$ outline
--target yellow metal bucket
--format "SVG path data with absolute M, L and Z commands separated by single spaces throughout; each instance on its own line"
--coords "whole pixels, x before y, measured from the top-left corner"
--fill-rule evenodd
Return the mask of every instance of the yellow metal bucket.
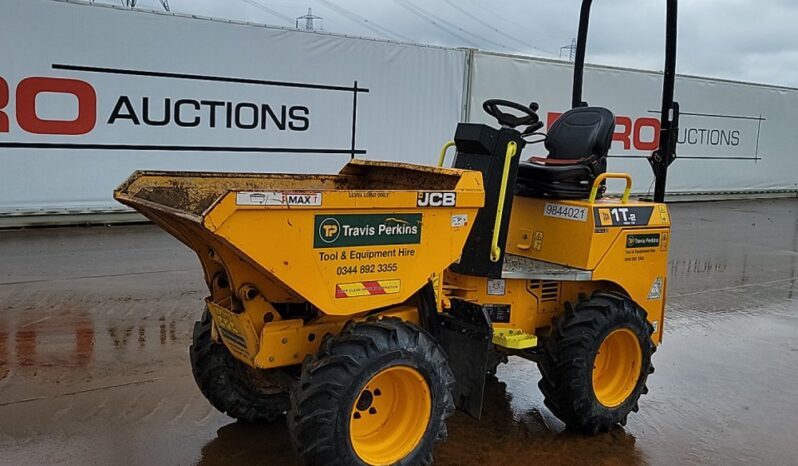
M 405 302 L 433 276 L 458 260 L 478 209 L 484 205 L 484 191 L 480 172 L 385 162 L 353 160 L 336 175 L 296 175 L 163 172 L 136 172 L 115 191 L 115 199 L 134 208 L 197 252 L 213 295 L 214 287 L 227 286 L 241 300 L 261 295 L 269 303 L 309 303 L 329 316 L 349 316 Z M 233 303 L 218 303 L 230 307 Z

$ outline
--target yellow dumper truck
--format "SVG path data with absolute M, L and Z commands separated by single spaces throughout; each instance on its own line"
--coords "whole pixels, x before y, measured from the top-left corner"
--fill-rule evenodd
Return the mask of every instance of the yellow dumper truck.
M 491 99 L 482 106 L 501 127 L 461 122 L 452 143 L 444 147 L 438 167 L 352 159 L 337 175 L 238 174 L 167 172 L 136 172 L 114 192 L 117 200 L 134 208 L 198 253 L 209 292 L 202 317 L 195 325 L 190 354 L 193 373 L 201 392 L 215 408 L 239 420 L 274 419 L 286 415 L 292 440 L 304 461 L 310 464 L 429 464 L 434 443 L 446 437 L 446 419 L 456 407 L 479 418 L 486 375 L 512 354 L 538 363 L 546 406 L 570 428 L 592 434 L 624 423 L 646 390 L 652 354 L 662 337 L 671 217 L 664 201 L 665 174 L 673 159 L 679 106 L 673 101 L 676 1 L 668 0 L 667 45 L 659 149 L 649 158 L 657 180 L 654 202 L 630 201 L 631 177 L 605 171 L 615 123 L 612 111 L 582 103 L 581 90 L 590 0 L 583 1 L 574 79 L 573 107 L 542 134 L 536 106 Z M 521 160 L 524 146 L 543 141 L 549 157 Z M 608 179 L 626 183 L 620 199 L 602 195 Z M 456 146 L 453 168 L 442 168 L 448 146 Z

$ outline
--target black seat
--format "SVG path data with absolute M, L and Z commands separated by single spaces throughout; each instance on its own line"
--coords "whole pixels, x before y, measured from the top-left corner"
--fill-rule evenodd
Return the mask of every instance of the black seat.
M 606 158 L 611 144 L 615 126 L 615 118 L 612 112 L 605 108 L 597 107 L 579 107 L 567 111 L 559 117 L 548 131 L 545 146 L 549 153 L 547 158 L 533 157 L 528 161 L 519 163 L 516 193 L 525 196 L 580 199 L 589 197 L 590 190 L 593 182 L 598 175 L 606 171 Z

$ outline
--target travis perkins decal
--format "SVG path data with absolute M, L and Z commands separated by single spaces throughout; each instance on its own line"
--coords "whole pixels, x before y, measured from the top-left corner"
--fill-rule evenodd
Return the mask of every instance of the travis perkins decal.
M 627 236 L 626 241 L 626 249 L 649 248 L 655 248 L 660 246 L 660 233 L 653 233 L 651 234 L 631 234 Z
M 314 248 L 329 248 L 349 246 L 365 246 L 411 244 L 419 244 L 421 240 L 422 214 L 343 214 L 341 215 L 315 215 Z

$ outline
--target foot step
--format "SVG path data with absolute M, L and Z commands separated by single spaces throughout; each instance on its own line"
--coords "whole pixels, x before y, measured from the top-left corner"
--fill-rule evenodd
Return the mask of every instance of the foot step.
M 521 350 L 531 348 L 537 346 L 538 340 L 536 336 L 516 329 L 502 328 L 493 328 L 493 338 L 492 340 L 494 344 L 502 347 Z

